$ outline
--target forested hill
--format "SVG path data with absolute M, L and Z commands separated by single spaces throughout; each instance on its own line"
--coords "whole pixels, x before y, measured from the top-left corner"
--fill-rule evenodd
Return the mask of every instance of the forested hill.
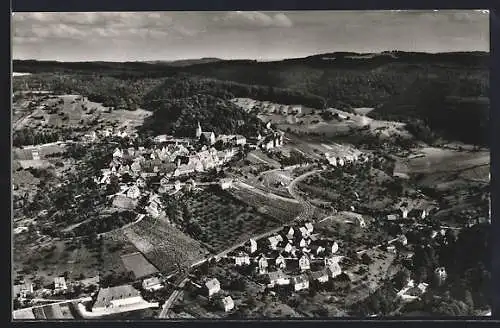
M 133 109 L 139 106 L 152 110 L 165 98 L 188 98 L 198 94 L 210 95 L 224 99 L 231 97 L 248 97 L 288 104 L 300 104 L 317 108 L 333 107 L 349 111 L 356 107 L 376 107 L 369 115 L 378 118 L 411 122 L 417 132 L 430 130 L 448 138 L 487 145 L 485 130 L 488 126 L 489 54 L 481 52 L 436 54 L 395 52 L 385 52 L 374 54 L 334 53 L 270 62 L 259 62 L 251 60 L 221 60 L 189 61 L 175 65 L 164 62 L 136 62 L 122 63 L 100 62 L 76 63 L 24 61 L 14 60 L 13 71 L 22 72 L 47 73 L 52 84 L 61 90 L 78 92 L 116 107 Z M 37 74 L 23 79 L 35 79 L 44 74 Z

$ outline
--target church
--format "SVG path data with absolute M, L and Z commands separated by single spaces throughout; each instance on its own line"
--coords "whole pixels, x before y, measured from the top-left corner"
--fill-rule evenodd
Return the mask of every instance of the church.
M 199 122 L 196 130 L 196 138 L 201 142 L 205 144 L 211 145 L 215 144 L 216 141 L 214 132 L 203 132 L 201 126 Z

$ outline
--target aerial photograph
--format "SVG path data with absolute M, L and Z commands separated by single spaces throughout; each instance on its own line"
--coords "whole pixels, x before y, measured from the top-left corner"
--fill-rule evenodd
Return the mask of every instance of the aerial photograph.
M 12 14 L 12 139 L 11 162 L 12 194 L 12 320 L 182 320 L 213 319 L 227 320 L 444 317 L 491 316 L 492 295 L 489 108 L 489 10 L 463 10 L 147 12 L 16 12 Z

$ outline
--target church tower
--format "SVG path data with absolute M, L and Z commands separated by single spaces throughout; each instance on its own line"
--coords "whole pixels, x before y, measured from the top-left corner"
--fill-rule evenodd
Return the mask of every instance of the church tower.
M 196 131 L 196 138 L 200 138 L 202 134 L 202 129 L 200 124 L 198 121 L 198 125 Z

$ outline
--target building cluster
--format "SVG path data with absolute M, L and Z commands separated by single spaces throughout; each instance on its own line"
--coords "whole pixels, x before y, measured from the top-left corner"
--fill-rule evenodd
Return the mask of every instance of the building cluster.
M 241 107 L 248 112 L 257 111 L 262 112 L 268 114 L 293 115 L 297 115 L 302 113 L 303 109 L 303 105 L 288 105 L 272 103 L 268 101 L 260 101 L 247 98 L 237 98 L 232 101 L 236 104 Z
M 225 257 L 233 260 L 234 266 L 254 266 L 258 274 L 266 277 L 268 289 L 278 286 L 291 286 L 296 291 L 309 289 L 310 283 L 323 284 L 343 273 L 339 263 L 343 257 L 339 255 L 339 243 L 321 239 L 319 235 L 314 233 L 314 225 L 307 221 L 304 225 L 285 227 L 281 232 L 259 241 L 251 239 L 244 248 L 237 251 L 234 255 Z

